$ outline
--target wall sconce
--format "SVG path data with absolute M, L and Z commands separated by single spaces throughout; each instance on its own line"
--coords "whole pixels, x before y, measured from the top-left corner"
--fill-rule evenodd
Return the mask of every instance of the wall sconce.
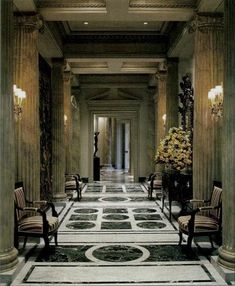
M 67 124 L 67 119 L 68 119 L 66 114 L 64 114 L 64 124 L 65 128 Z
M 21 115 L 23 110 L 22 105 L 23 101 L 26 97 L 26 92 L 19 88 L 14 84 L 13 87 L 14 103 L 14 111 L 16 119 L 21 119 Z
M 210 106 L 212 114 L 213 115 L 217 117 L 217 118 L 222 117 L 223 113 L 223 89 L 222 85 L 217 85 L 208 92 L 208 98 L 210 101 Z
M 163 122 L 163 125 L 165 129 L 166 121 L 166 114 L 163 114 L 162 118 Z

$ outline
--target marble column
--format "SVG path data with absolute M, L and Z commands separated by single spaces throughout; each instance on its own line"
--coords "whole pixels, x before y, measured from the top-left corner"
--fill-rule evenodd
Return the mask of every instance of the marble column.
M 13 40 L 13 1 L 0 1 L 0 64 L 0 139 L 0 201 L 0 273 L 1 273 L 14 268 L 18 262 L 17 257 L 17 251 L 14 247 L 14 201 L 13 197 L 15 168 L 14 161 L 15 158 L 14 153 L 14 129 L 13 106 L 13 80 L 12 76 L 13 72 Z
M 213 167 L 215 164 L 216 157 L 214 155 L 215 146 L 213 146 L 213 127 L 214 129 L 212 114 L 209 106 L 208 93 L 209 90 L 222 82 L 223 78 L 223 18 L 216 16 L 205 16 L 197 15 L 193 22 L 192 29 L 195 33 L 195 90 L 194 113 L 194 125 L 193 148 L 193 187 L 194 197 L 201 199 L 206 199 L 210 197 L 213 181 L 215 178 Z M 219 142 L 215 143 L 219 145 Z
M 42 26 L 42 21 L 38 15 L 28 16 L 14 16 L 15 22 L 14 51 L 14 84 L 26 92 L 26 98 L 23 103 L 23 111 L 20 119 L 16 117 L 16 166 L 16 181 L 23 181 L 28 200 L 38 200 L 40 197 L 40 136 L 39 113 L 39 75 L 38 52 L 38 36 L 39 30 Z
M 117 123 L 116 118 L 112 118 L 111 121 L 112 119 L 112 166 L 115 166 L 116 168 L 116 153 L 117 137 Z
M 77 89 L 73 89 L 72 92 L 73 93 L 72 98 L 72 129 L 71 150 L 71 172 L 76 174 L 79 170 L 79 174 L 82 176 L 80 165 L 81 161 L 80 143 L 81 139 L 80 124 L 81 126 L 80 119 L 80 105 L 78 99 L 80 95 L 80 91 Z
M 225 0 L 224 13 L 224 32 L 225 36 L 224 55 L 224 99 L 223 122 L 223 140 L 222 155 L 223 165 L 222 169 L 223 187 L 223 211 L 222 215 L 223 221 L 222 235 L 223 239 L 222 245 L 219 249 L 219 254 L 218 263 L 224 267 L 235 271 L 235 239 L 234 235 L 235 225 L 235 134 L 234 130 L 235 122 L 235 48 L 235 0 Z
M 105 151 L 104 149 L 105 157 L 105 165 L 111 167 L 112 159 L 111 161 L 112 151 L 112 128 L 111 119 L 112 118 L 108 117 L 106 118 L 105 119 Z
M 64 67 L 64 63 L 63 59 L 53 59 L 52 74 L 52 192 L 53 200 L 58 201 L 65 199 L 66 195 L 64 190 L 65 170 L 65 156 L 64 133 L 64 84 L 63 77 Z
M 158 81 L 158 92 L 157 97 L 155 100 L 156 107 L 155 118 L 155 140 L 156 152 L 161 140 L 165 137 L 166 131 L 166 127 L 163 120 L 163 115 L 166 114 L 166 106 L 167 86 L 167 72 L 165 71 L 161 71 L 163 72 L 159 72 L 156 74 Z M 161 171 L 162 167 L 158 164 L 157 163 L 156 168 L 157 171 Z
M 172 58 L 173 59 L 168 59 L 167 65 L 168 69 L 167 82 L 166 105 L 166 132 L 168 132 L 171 127 L 178 127 L 179 123 L 178 122 L 178 105 L 179 107 L 178 100 L 178 59 Z
M 72 172 L 71 167 L 71 161 L 72 133 L 72 114 L 71 95 L 71 72 L 69 71 L 65 71 L 63 75 L 64 77 L 64 117 L 65 137 L 65 171 L 66 173 L 70 173 Z

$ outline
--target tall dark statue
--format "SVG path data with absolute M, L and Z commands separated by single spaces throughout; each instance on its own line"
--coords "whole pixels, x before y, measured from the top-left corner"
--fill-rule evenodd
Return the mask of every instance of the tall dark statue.
M 96 154 L 98 150 L 98 138 L 99 132 L 95 132 L 94 135 L 94 157 L 97 157 Z

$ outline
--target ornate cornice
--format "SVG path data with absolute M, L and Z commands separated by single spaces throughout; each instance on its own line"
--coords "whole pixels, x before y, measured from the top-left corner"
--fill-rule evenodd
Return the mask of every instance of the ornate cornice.
M 134 0 L 130 0 L 130 8 L 194 8 L 196 7 L 195 2 L 194 0 L 183 0 L 179 2 L 180 1 L 172 0 Z
M 189 23 L 188 28 L 189 33 L 192 33 L 198 30 L 203 33 L 203 32 L 207 32 L 213 30 L 223 30 L 224 24 L 224 20 L 222 16 L 220 15 L 196 15 L 194 19 Z
M 15 28 L 19 27 L 23 27 L 27 32 L 32 32 L 36 30 L 38 30 L 41 32 L 43 32 L 44 26 L 44 22 L 42 16 L 38 14 L 32 15 L 25 15 L 19 14 L 21 15 L 15 14 L 14 16 L 14 20 Z
M 38 0 L 36 5 L 37 5 L 38 8 L 105 8 L 106 6 L 106 1 L 104 0 L 65 0 L 61 1 L 57 0 L 52 0 L 54 1 L 48 0 L 40 1 Z
M 98 43 L 114 43 L 112 42 L 119 43 L 130 43 L 128 42 L 144 43 L 148 42 L 155 43 L 166 43 L 167 38 L 163 35 L 155 34 L 157 33 L 149 34 L 140 34 L 142 33 L 135 34 L 113 33 L 108 32 L 100 34 L 96 33 L 84 34 L 81 33 L 73 35 L 68 36 L 67 39 L 71 43 L 79 41 L 79 43 L 89 42 Z

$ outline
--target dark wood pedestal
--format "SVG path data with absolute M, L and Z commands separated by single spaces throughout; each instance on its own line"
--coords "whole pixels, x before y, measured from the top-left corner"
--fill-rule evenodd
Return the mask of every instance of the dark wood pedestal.
M 100 158 L 98 157 L 94 157 L 93 160 L 93 180 L 95 181 L 99 181 L 100 179 Z
M 192 174 L 173 173 L 169 173 L 165 172 L 164 171 L 162 179 L 163 195 L 162 210 L 164 210 L 164 202 L 166 197 L 168 198 L 169 206 L 169 218 L 171 221 L 171 215 L 172 201 L 176 201 L 180 203 L 182 207 L 184 205 L 185 201 L 192 199 Z

